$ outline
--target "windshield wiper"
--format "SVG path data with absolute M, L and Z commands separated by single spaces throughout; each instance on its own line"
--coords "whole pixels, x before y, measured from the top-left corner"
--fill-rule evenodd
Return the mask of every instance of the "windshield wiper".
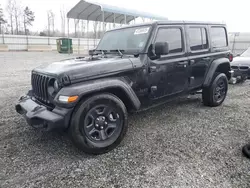
M 123 57 L 123 53 L 118 49 L 117 50 L 119 53 L 121 57 Z
M 126 51 L 125 50 L 115 49 L 113 50 L 108 50 L 111 52 L 118 52 L 121 57 L 122 58 L 124 54 L 122 53 Z
M 93 53 L 93 55 L 99 55 L 100 54 L 104 57 L 106 57 L 107 53 L 107 51 L 105 50 L 94 50 Z

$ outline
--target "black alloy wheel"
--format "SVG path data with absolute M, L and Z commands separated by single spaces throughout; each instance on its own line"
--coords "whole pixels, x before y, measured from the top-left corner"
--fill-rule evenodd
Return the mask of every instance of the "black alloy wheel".
M 69 131 L 72 140 L 77 147 L 87 153 L 94 154 L 101 154 L 110 151 L 119 145 L 126 133 L 127 129 L 127 116 L 128 116 L 126 108 L 123 102 L 116 96 L 112 94 L 108 93 L 95 95 L 85 100 L 79 104 L 73 115 Z
M 219 79 L 216 83 L 216 85 L 214 89 L 214 102 L 215 100 L 218 104 L 219 103 L 223 100 L 224 100 L 226 93 L 226 83 L 223 79 Z

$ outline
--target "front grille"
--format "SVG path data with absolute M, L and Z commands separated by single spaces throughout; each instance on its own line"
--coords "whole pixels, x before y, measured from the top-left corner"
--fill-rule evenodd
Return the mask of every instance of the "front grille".
M 42 102 L 49 104 L 50 102 L 49 103 L 48 86 L 50 78 L 50 77 L 42 75 L 36 73 L 32 73 L 31 80 L 33 93 L 34 97 L 41 101 Z
M 247 66 L 231 66 L 232 69 L 237 70 L 246 71 L 250 68 Z
M 231 66 L 232 69 L 238 69 L 238 66 Z
M 247 66 L 240 66 L 239 69 L 242 70 L 248 70 L 250 68 Z

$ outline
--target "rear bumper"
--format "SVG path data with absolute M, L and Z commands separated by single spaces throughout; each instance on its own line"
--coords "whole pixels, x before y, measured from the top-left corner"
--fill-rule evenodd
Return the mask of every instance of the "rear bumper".
M 71 114 L 72 114 L 73 109 L 68 109 L 64 108 L 56 107 L 52 110 L 50 110 L 46 107 L 37 103 L 36 101 L 32 100 L 32 97 L 27 95 L 20 98 L 18 103 L 15 107 L 17 112 L 23 116 L 26 120 L 29 125 L 36 128 L 40 128 L 48 131 L 54 129 L 65 129 L 69 126 Z
M 245 77 L 250 78 L 250 69 L 243 70 L 239 69 L 231 69 L 235 72 L 233 72 L 233 77 L 237 77 L 235 78 L 240 77 Z

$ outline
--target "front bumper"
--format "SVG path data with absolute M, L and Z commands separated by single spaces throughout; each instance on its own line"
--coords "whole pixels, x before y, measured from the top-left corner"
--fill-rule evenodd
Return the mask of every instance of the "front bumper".
M 31 96 L 27 95 L 20 98 L 18 103 L 15 107 L 17 112 L 22 115 L 26 119 L 27 123 L 33 127 L 38 128 L 40 128 L 48 131 L 54 129 L 64 129 L 68 128 L 70 122 L 70 118 L 73 110 L 73 108 L 68 109 L 66 108 L 56 107 L 52 110 L 49 110 L 47 107 L 40 104 L 34 100 Z
M 234 71 L 233 76 L 233 77 L 237 78 L 238 77 L 243 77 L 250 78 L 250 68 L 248 69 L 231 69 Z

